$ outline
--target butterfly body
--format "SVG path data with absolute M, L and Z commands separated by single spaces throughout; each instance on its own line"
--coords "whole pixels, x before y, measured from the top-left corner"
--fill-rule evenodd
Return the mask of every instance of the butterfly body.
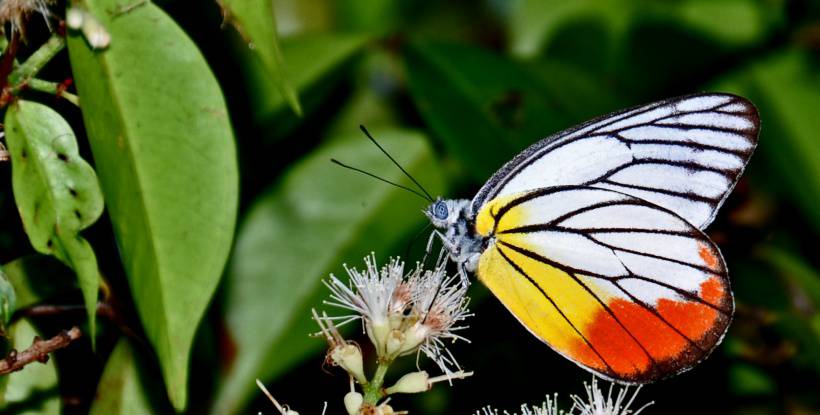
M 435 200 L 426 211 L 451 257 L 464 273 L 474 273 L 530 332 L 564 356 L 598 375 L 622 382 L 647 383 L 688 369 L 709 355 L 724 335 L 730 323 L 734 305 L 725 263 L 716 245 L 703 232 L 737 181 L 756 144 L 759 123 L 754 106 L 743 98 L 726 94 L 701 94 L 658 102 L 602 117 L 538 142 L 504 165 L 471 200 Z

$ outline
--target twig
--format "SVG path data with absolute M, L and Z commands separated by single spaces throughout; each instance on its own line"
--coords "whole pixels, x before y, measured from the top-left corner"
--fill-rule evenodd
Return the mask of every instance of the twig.
M 21 370 L 25 366 L 35 361 L 46 363 L 49 358 L 48 354 L 65 347 L 74 341 L 81 337 L 82 333 L 78 327 L 74 326 L 69 331 L 64 331 L 48 340 L 42 340 L 39 336 L 35 337 L 30 347 L 22 352 L 11 351 L 5 359 L 0 360 L 0 376 Z
M 11 321 L 13 322 L 24 317 L 28 318 L 47 317 L 67 314 L 72 313 L 84 313 L 86 309 L 84 305 L 65 305 L 39 304 L 17 310 L 12 316 Z M 127 324 L 125 320 L 119 313 L 115 307 L 108 303 L 104 302 L 97 302 L 96 315 L 107 318 L 117 326 L 123 334 L 140 343 L 144 343 L 143 339 Z

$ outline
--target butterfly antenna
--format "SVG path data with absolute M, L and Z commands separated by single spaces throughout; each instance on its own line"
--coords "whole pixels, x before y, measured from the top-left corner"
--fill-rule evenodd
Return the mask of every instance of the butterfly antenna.
M 434 199 L 419 182 L 402 167 L 371 135 L 364 125 L 360 125 L 360 128 L 370 141 L 378 147 L 393 163 L 424 193 L 428 201 L 433 202 Z
M 340 166 L 357 172 L 368 176 L 402 189 L 408 191 L 425 200 L 426 201 L 432 201 L 431 199 L 415 190 L 406 186 L 401 185 L 386 179 L 378 176 L 374 174 L 352 166 L 343 163 L 335 159 L 331 159 L 331 162 Z

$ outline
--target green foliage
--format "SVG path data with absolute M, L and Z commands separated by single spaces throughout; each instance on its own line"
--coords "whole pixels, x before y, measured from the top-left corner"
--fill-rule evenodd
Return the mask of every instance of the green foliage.
M 342 78 L 346 64 L 350 62 L 363 47 L 368 37 L 363 35 L 337 34 L 311 34 L 282 40 L 283 55 L 287 57 L 288 63 L 283 70 L 299 96 L 305 112 L 310 113 L 317 108 Z M 266 135 L 273 138 L 280 138 L 285 136 L 301 123 L 301 118 L 286 110 L 286 101 L 281 94 L 275 93 L 277 81 L 269 76 L 262 66 L 255 60 L 247 59 L 252 52 L 241 49 L 238 54 L 245 59 L 246 82 L 251 93 L 252 108 L 258 122 L 262 123 L 267 129 Z
M 79 233 L 93 224 L 102 214 L 103 202 L 98 181 L 93 168 L 80 157 L 75 136 L 69 125 L 57 112 L 42 104 L 20 100 L 8 109 L 5 119 L 6 138 L 14 168 L 12 177 L 15 199 L 31 244 L 39 252 L 55 256 L 76 271 L 82 289 L 89 320 L 90 334 L 94 338 L 97 295 L 99 284 L 99 274 L 96 257 L 90 244 Z
M 794 48 L 777 52 L 730 75 L 720 81 L 716 87 L 735 91 L 746 95 L 757 104 L 763 121 L 761 143 L 774 142 L 763 154 L 765 161 L 775 174 L 765 179 L 774 192 L 782 193 L 802 208 L 805 215 L 812 223 L 820 231 L 820 212 L 817 208 L 817 196 L 820 192 L 820 140 L 816 137 L 820 127 L 820 118 L 815 116 L 814 109 L 820 106 L 820 80 L 817 76 L 817 63 L 814 56 L 803 50 Z
M 2 268 L 0 266 L 0 335 L 5 335 L 8 331 L 8 324 L 15 309 L 16 305 L 16 295 L 12 286 Z
M 3 265 L 6 276 L 14 291 L 16 300 L 16 309 L 27 308 L 55 297 L 76 291 L 77 287 L 71 271 L 65 265 L 49 256 L 41 255 L 32 255 L 16 259 Z
M 163 10 L 149 3 L 114 18 L 107 11 L 121 4 L 115 0 L 88 0 L 86 5 L 116 39 L 106 51 L 94 52 L 78 33 L 70 37 L 68 43 L 72 67 L 82 101 L 82 110 L 103 191 L 135 302 L 147 335 L 160 359 L 168 392 L 175 407 L 180 411 L 186 406 L 189 355 L 196 330 L 219 280 L 232 242 L 238 198 L 238 179 L 234 140 L 226 106 L 220 88 L 196 46 Z
M 214 414 L 238 412 L 256 387 L 249 379 L 270 379 L 280 375 L 301 361 L 321 350 L 322 342 L 305 335 L 316 330 L 310 315 L 311 308 L 320 307 L 325 293 L 321 280 L 333 272 L 342 272 L 341 263 L 357 261 L 374 250 L 383 258 L 394 252 L 382 248 L 394 246 L 407 234 L 422 226 L 422 217 L 418 214 L 425 204 L 411 194 L 353 172 L 344 171 L 329 162 L 330 158 L 381 172 L 387 180 L 404 181 L 403 175 L 370 143 L 356 133 L 336 139 L 295 164 L 276 185 L 254 202 L 239 230 L 235 252 L 227 275 L 225 306 L 227 338 L 236 352 L 213 409 Z M 442 192 L 441 176 L 423 136 L 416 132 L 400 130 L 376 130 L 372 132 L 407 170 L 436 194 Z M 269 304 L 276 304 L 276 312 L 272 312 Z
M 410 89 L 422 115 L 452 155 L 458 159 L 477 181 L 483 182 L 501 165 L 533 141 L 583 120 L 587 116 L 606 111 L 613 101 L 581 73 L 557 64 L 541 63 L 532 70 L 502 57 L 474 47 L 453 44 L 418 42 L 408 47 L 406 64 Z M 450 86 L 442 89 L 442 82 Z
M 279 42 L 273 8 L 273 2 L 266 0 L 220 0 L 220 4 L 223 9 L 223 15 L 236 29 L 263 64 L 267 75 L 271 79 L 271 83 L 277 87 L 288 104 L 297 115 L 302 115 L 302 110 L 298 96 L 288 81 Z
M 150 380 L 144 372 L 149 368 L 128 340 L 122 339 L 115 346 L 108 359 L 97 388 L 96 397 L 90 409 L 90 415 L 116 415 L 160 413 L 160 409 L 165 409 L 154 399 L 155 393 L 158 385 Z

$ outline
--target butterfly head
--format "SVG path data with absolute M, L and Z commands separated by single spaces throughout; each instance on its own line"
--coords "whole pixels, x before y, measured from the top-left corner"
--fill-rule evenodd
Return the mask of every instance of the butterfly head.
M 451 227 L 461 218 L 468 201 L 464 200 L 448 200 L 439 198 L 429 205 L 427 209 L 424 211 L 426 215 L 430 220 L 434 227 L 441 229 L 445 229 Z

